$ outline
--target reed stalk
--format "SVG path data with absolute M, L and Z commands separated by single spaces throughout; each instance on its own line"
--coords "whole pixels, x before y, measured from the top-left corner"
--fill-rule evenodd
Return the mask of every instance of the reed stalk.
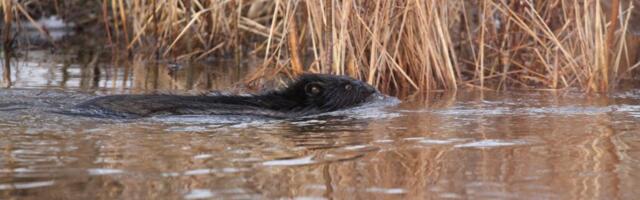
M 13 10 L 12 12 L 13 6 L 11 0 L 2 0 L 3 22 L 2 36 L 3 50 L 4 55 L 3 60 L 3 87 L 7 88 L 11 87 L 11 73 L 10 60 L 13 48 L 11 45 L 12 41 L 11 34 L 11 28 L 13 21 Z
M 404 96 L 417 92 L 437 90 L 455 90 L 461 87 L 481 88 L 485 90 L 504 90 L 510 88 L 555 89 L 578 88 L 586 92 L 605 92 L 614 86 L 616 81 L 638 70 L 638 60 L 634 60 L 627 54 L 633 46 L 626 39 L 629 27 L 636 22 L 629 17 L 635 10 L 631 1 L 599 0 L 510 1 L 496 0 L 464 1 L 410 0 L 385 1 L 381 0 L 299 0 L 181 1 L 103 0 L 100 26 L 104 26 L 104 36 L 115 50 L 126 47 L 127 51 L 159 60 L 198 61 L 207 58 L 227 58 L 233 55 L 236 59 L 263 58 L 263 63 L 251 74 L 249 80 L 270 79 L 276 76 L 293 76 L 305 72 L 344 74 L 364 80 L 387 93 Z M 621 2 L 629 2 L 629 6 L 623 7 Z M 1 0 L 5 3 L 15 1 Z

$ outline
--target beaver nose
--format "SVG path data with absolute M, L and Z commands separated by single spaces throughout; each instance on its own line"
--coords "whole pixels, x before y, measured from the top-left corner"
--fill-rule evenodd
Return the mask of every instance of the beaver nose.
M 357 90 L 367 94 L 372 94 L 377 92 L 377 89 L 370 85 L 364 82 L 360 81 L 352 81 L 351 83 L 356 86 L 360 90 Z
M 367 85 L 367 92 L 373 93 L 377 92 L 376 88 L 375 88 L 372 86 Z
M 376 88 L 375 88 L 372 86 L 368 84 L 364 83 L 360 84 L 364 87 L 366 93 L 372 94 L 377 92 Z

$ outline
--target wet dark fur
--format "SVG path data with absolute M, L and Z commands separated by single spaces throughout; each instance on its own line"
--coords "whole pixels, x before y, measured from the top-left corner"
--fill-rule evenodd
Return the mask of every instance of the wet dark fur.
M 162 115 L 191 115 L 196 114 L 219 115 L 248 115 L 265 116 L 277 118 L 288 118 L 328 112 L 355 106 L 366 101 L 377 91 L 368 84 L 345 76 L 340 76 L 317 74 L 305 74 L 289 84 L 284 89 L 269 91 L 261 94 L 241 96 L 229 96 L 225 95 L 203 96 L 157 95 L 115 95 L 96 98 L 80 104 L 71 109 L 73 114 L 97 117 L 135 118 Z

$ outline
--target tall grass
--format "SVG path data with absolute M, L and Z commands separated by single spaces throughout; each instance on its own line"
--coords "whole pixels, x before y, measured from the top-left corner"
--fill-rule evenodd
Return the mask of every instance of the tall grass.
M 508 1 L 498 0 L 465 1 L 409 0 L 386 1 L 382 0 L 326 0 L 312 1 L 290 0 L 183 1 L 103 0 L 101 21 L 113 53 L 148 54 L 150 59 L 197 60 L 214 57 L 232 57 L 238 60 L 260 58 L 264 63 L 246 79 L 250 82 L 280 74 L 291 76 L 308 71 L 324 73 L 345 74 L 365 80 L 385 92 L 402 96 L 416 92 L 436 90 L 455 90 L 460 87 L 470 87 L 494 90 L 513 88 L 557 89 L 576 88 L 589 92 L 605 92 L 614 87 L 619 80 L 630 72 L 639 59 L 629 54 L 630 49 L 640 48 L 638 44 L 629 44 L 627 38 L 636 37 L 628 34 L 631 24 L 632 1 L 568 0 L 539 1 L 521 0 Z

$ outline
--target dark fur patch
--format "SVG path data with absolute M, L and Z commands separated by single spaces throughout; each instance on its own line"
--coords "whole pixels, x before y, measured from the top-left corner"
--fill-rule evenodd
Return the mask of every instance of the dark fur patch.
M 366 101 L 377 91 L 372 87 L 364 82 L 343 76 L 316 74 L 306 74 L 289 83 L 285 88 L 254 95 L 222 95 L 200 96 L 164 95 L 163 94 L 149 95 L 115 95 L 100 97 L 81 103 L 70 110 L 69 114 L 98 117 L 135 118 L 162 115 L 185 115 L 189 114 L 224 115 L 250 115 L 265 116 L 277 118 L 289 118 L 328 112 L 355 106 Z

